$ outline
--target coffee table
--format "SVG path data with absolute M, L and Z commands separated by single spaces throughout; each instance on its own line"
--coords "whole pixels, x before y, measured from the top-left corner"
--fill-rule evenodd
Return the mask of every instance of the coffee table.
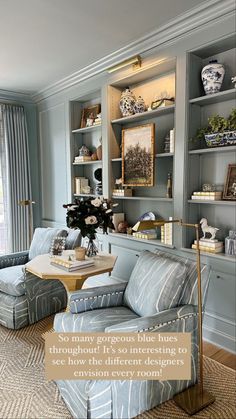
M 69 311 L 69 293 L 77 290 L 81 289 L 83 284 L 85 280 L 92 276 L 98 275 L 104 273 L 109 273 L 113 270 L 117 257 L 106 253 L 100 252 L 94 258 L 95 264 L 92 266 L 78 270 L 73 272 L 68 272 L 54 266 L 50 264 L 51 260 L 52 260 L 48 254 L 40 255 L 36 257 L 30 261 L 25 265 L 26 271 L 30 272 L 43 280 L 57 279 L 62 282 L 67 292 L 68 298 L 68 302 L 67 306 L 66 311 Z

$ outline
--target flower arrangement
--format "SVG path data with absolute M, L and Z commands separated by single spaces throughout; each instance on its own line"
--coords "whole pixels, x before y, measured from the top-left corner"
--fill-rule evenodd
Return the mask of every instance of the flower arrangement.
M 76 199 L 74 204 L 66 204 L 62 206 L 67 209 L 66 221 L 69 228 L 76 228 L 80 229 L 82 237 L 89 237 L 90 247 L 93 245 L 92 251 L 87 250 L 87 255 L 92 256 L 91 252 L 96 255 L 97 251 L 92 241 L 96 238 L 97 228 L 102 228 L 104 234 L 107 234 L 107 229 L 110 228 L 115 229 L 112 220 L 113 212 L 112 208 L 119 204 L 113 204 L 112 201 L 98 197 L 94 199 L 90 198 L 83 200 Z

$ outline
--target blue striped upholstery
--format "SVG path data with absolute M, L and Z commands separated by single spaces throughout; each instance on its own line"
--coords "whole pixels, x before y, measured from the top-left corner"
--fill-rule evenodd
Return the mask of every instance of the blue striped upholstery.
M 148 251 L 141 252 L 141 254 L 133 270 L 124 295 L 124 303 L 140 316 L 147 316 L 178 306 L 181 292 L 185 283 L 186 275 L 186 268 L 185 264 L 160 256 Z
M 0 324 L 8 328 L 13 329 L 18 329 L 27 325 L 28 325 L 28 308 L 27 299 L 25 295 L 19 296 L 13 296 L 0 292 Z
M 22 264 L 17 266 L 12 266 L 7 268 L 1 269 L 0 270 L 0 292 L 1 292 L 14 296 L 20 296 L 25 294 L 24 283 L 24 275 L 23 268 Z

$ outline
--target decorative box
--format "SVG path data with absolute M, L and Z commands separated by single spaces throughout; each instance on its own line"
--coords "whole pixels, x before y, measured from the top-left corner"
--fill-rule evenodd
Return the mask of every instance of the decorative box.
M 232 131 L 226 131 L 222 133 L 205 134 L 205 140 L 208 147 L 226 146 L 235 145 L 236 143 L 236 130 Z

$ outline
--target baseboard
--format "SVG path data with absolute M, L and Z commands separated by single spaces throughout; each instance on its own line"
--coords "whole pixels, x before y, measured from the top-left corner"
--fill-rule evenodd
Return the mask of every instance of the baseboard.
M 219 347 L 232 353 L 236 354 L 236 346 L 235 339 L 234 337 L 224 333 L 221 331 L 205 326 L 203 328 L 203 339 Z

